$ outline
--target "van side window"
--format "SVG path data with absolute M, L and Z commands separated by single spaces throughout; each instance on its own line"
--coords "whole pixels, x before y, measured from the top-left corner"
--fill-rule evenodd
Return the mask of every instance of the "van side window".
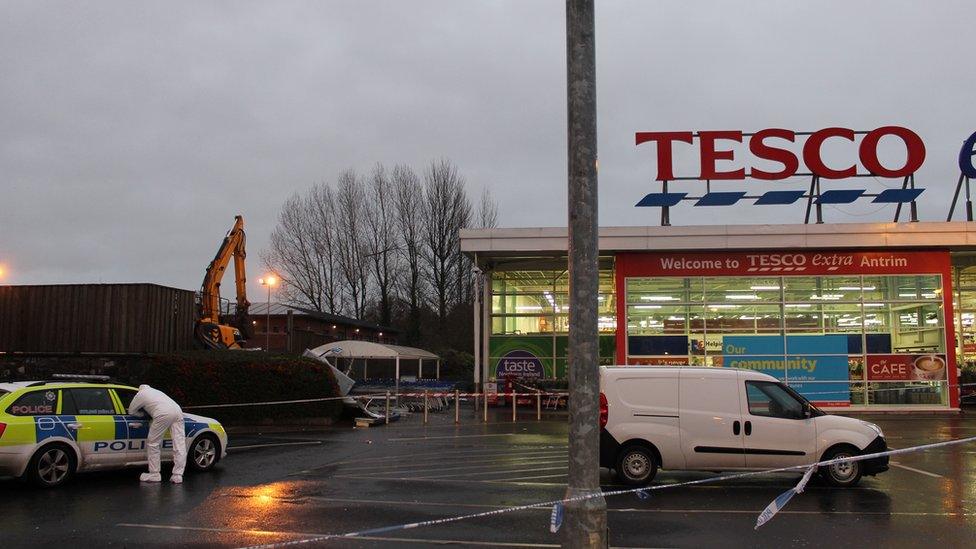
M 750 415 L 790 419 L 804 419 L 803 405 L 780 385 L 772 382 L 747 381 L 746 385 L 749 410 Z

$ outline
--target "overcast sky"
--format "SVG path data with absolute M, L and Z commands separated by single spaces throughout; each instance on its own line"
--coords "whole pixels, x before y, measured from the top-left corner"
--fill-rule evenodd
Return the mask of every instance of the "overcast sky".
M 196 290 L 223 234 L 239 212 L 246 217 L 252 279 L 261 273 L 259 258 L 283 200 L 350 167 L 365 173 L 375 162 L 412 164 L 419 172 L 430 159 L 451 158 L 466 177 L 473 197 L 489 186 L 498 202 L 502 227 L 566 225 L 565 3 L 558 0 L 465 1 L 163 2 L 1 1 L 0 10 L 0 262 L 8 267 L 7 283 L 153 282 Z M 918 175 L 923 220 L 944 219 L 958 172 L 955 161 L 961 141 L 976 129 L 972 96 L 976 83 L 970 35 L 976 4 L 971 1 L 706 2 L 598 0 L 597 39 L 601 225 L 656 225 L 660 211 L 633 207 L 645 193 L 656 190 L 653 145 L 634 146 L 635 131 L 788 128 L 803 132 L 836 125 L 862 130 L 893 124 L 910 127 L 924 138 L 929 155 Z M 744 204 L 720 209 L 684 206 L 671 213 L 674 224 L 770 222 L 802 222 L 803 206 L 762 208 Z M 828 222 L 891 220 L 892 206 L 881 210 L 867 201 L 825 211 Z M 696 171 L 697 148 L 676 149 L 676 170 L 690 176 Z M 827 156 L 839 163 L 853 158 L 852 147 L 830 146 Z M 857 180 L 873 192 L 896 181 Z M 886 141 L 885 157 L 895 166 L 902 155 Z M 722 189 L 743 190 L 757 185 L 751 181 L 723 184 Z M 799 178 L 777 188 L 804 188 Z

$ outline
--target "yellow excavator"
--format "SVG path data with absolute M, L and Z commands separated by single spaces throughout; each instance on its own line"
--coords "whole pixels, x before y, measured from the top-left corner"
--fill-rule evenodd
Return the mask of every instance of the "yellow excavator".
M 232 228 L 225 237 L 214 259 L 207 268 L 200 295 L 199 316 L 195 331 L 198 341 L 206 347 L 214 349 L 240 349 L 248 333 L 248 311 L 250 304 L 247 300 L 246 293 L 245 258 L 245 237 L 243 217 L 238 215 Z M 233 258 L 237 296 L 236 309 L 232 325 L 222 323 L 220 312 L 220 284 L 231 258 Z

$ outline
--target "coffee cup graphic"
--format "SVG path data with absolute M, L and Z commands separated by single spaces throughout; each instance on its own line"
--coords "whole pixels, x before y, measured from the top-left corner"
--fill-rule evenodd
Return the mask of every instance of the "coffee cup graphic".
M 945 379 L 945 360 L 941 357 L 937 355 L 923 355 L 916 358 L 914 362 L 914 375 L 916 380 L 941 380 Z

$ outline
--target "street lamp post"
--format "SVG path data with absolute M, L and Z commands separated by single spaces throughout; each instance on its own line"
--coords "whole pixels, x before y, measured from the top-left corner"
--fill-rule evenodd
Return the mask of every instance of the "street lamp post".
M 596 549 L 607 547 L 607 523 L 606 506 L 599 483 L 599 373 L 598 350 L 598 257 L 597 128 L 594 0 L 566 0 L 567 43 L 568 167 L 569 238 L 568 255 L 570 301 L 568 353 L 569 403 L 569 458 L 567 498 L 586 498 L 569 502 L 566 506 L 563 547 Z
M 266 352 L 270 352 L 270 323 L 271 301 L 271 293 L 272 287 L 276 285 L 278 279 L 273 275 L 267 275 L 267 276 L 259 279 L 259 284 L 267 287 L 267 298 L 266 325 L 265 329 L 266 333 Z

